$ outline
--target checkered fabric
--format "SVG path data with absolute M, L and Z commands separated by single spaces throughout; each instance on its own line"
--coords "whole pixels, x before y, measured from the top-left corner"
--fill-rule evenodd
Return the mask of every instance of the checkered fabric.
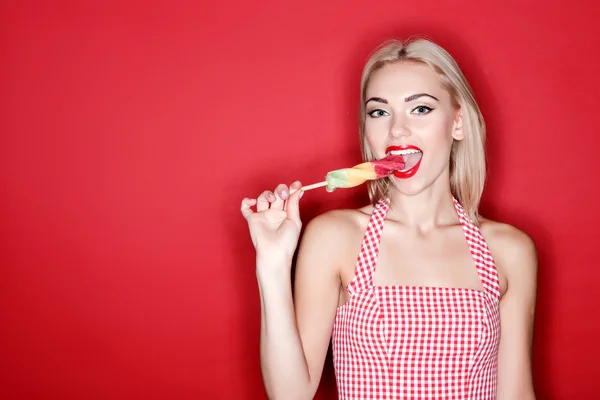
M 499 338 L 499 279 L 491 254 L 477 226 L 468 218 L 459 202 L 454 199 L 454 203 L 477 270 L 485 291 L 457 288 L 398 286 L 374 286 L 373 281 L 382 229 L 389 206 L 389 199 L 384 198 L 376 205 L 370 219 L 356 264 L 355 276 L 346 289 L 352 298 L 337 309 L 332 339 L 333 355 L 339 399 L 444 399 L 463 400 L 496 399 L 497 353 Z

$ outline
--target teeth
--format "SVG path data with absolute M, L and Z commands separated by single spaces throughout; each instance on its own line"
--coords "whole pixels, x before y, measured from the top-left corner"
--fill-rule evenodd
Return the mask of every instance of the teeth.
M 406 155 L 420 153 L 422 152 L 414 149 L 407 149 L 409 150 L 406 150 L 392 151 L 387 154 L 394 155 Z

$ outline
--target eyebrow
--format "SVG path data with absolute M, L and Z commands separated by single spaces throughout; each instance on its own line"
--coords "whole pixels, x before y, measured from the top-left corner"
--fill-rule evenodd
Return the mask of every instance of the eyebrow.
M 385 99 L 378 97 L 370 97 L 365 103 L 365 105 L 371 101 L 379 102 L 384 104 L 388 104 L 388 101 Z
M 410 102 L 422 97 L 429 97 L 439 102 L 439 100 L 435 97 L 429 94 L 425 93 L 418 93 L 420 94 L 415 94 L 405 98 L 405 102 Z
M 407 102 L 413 101 L 422 97 L 429 97 L 439 102 L 439 100 L 435 97 L 429 94 L 425 93 L 418 93 L 420 94 L 415 94 L 407 97 L 404 99 L 406 103 Z M 386 99 L 378 97 L 371 97 L 365 102 L 365 106 L 369 101 L 374 101 L 379 102 L 384 104 L 388 104 L 388 102 Z

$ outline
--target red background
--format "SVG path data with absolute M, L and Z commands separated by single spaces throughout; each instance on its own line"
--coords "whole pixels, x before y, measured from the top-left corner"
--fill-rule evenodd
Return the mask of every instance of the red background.
M 61 1 L 1 5 L 2 59 L 0 246 L 0 398 L 165 398 L 256 399 L 265 398 L 259 366 L 259 305 L 251 242 L 238 206 L 242 198 L 295 179 L 314 184 L 329 170 L 360 162 L 356 120 L 361 68 L 370 50 L 386 37 L 424 33 L 447 48 L 455 56 L 473 86 L 488 123 L 489 181 L 482 204 L 485 216 L 514 224 L 529 233 L 537 243 L 540 260 L 534 363 L 535 384 L 539 399 L 592 399 L 598 387 L 599 332 L 598 310 L 599 213 L 595 206 L 600 164 L 597 140 L 600 115 L 598 111 L 600 27 L 595 0 L 579 1 L 576 8 L 558 1 L 477 3 L 446 0 L 433 2 L 368 1 L 258 2 L 233 1 L 228 3 L 141 2 L 116 5 Z M 303 199 L 304 221 L 332 208 L 360 206 L 366 200 L 365 187 L 327 194 L 324 190 L 309 192 Z M 334 384 L 330 359 L 318 397 L 333 396 Z

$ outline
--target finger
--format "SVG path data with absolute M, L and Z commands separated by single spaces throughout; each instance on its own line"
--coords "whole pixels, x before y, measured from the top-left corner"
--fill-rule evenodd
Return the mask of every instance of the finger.
M 276 187 L 276 188 L 274 192 L 276 196 L 276 200 L 272 203 L 271 208 L 281 210 L 283 210 L 284 203 L 289 197 L 289 189 L 286 184 L 281 184 Z
M 301 227 L 302 224 L 300 216 L 299 206 L 299 202 L 304 192 L 300 190 L 292 194 L 286 203 L 286 209 L 288 218 L 295 222 L 298 227 Z
M 276 201 L 276 198 L 271 191 L 265 190 L 257 199 L 257 212 L 268 210 L 269 208 L 270 203 Z
M 255 205 L 258 201 L 255 199 L 244 198 L 241 205 L 241 212 L 245 219 L 249 218 L 248 217 L 254 213 L 254 212 L 251 207 Z
M 293 182 L 292 182 L 290 186 L 290 195 L 301 189 L 302 185 L 299 180 L 298 182 L 297 180 Z M 284 210 L 287 210 L 287 201 L 285 206 L 284 204 Z
M 296 191 L 300 190 L 302 187 L 302 185 L 300 181 L 296 180 L 297 181 L 292 182 L 290 186 L 290 193 L 294 193 Z

